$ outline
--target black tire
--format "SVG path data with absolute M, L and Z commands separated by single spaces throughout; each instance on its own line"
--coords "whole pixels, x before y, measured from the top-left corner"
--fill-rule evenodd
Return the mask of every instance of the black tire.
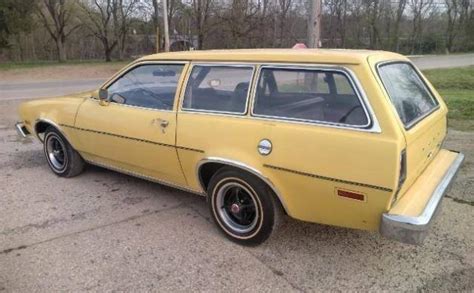
M 251 174 L 232 168 L 225 167 L 219 170 L 211 179 L 207 189 L 209 207 L 213 220 L 220 229 L 228 238 L 237 243 L 245 245 L 257 245 L 263 243 L 277 228 L 283 216 L 283 210 L 281 204 L 271 190 L 263 181 Z
M 85 165 L 84 161 L 77 151 L 72 148 L 72 147 L 62 134 L 54 127 L 51 126 L 46 129 L 44 136 L 43 147 L 47 162 L 53 172 L 60 177 L 73 177 L 79 175 L 84 169 Z

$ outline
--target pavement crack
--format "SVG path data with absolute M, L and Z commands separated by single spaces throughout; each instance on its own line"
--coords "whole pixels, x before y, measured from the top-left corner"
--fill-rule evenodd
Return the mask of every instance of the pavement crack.
M 470 201 L 457 198 L 447 195 L 445 197 L 452 199 L 454 202 L 462 204 L 466 204 L 472 206 L 474 206 L 474 201 Z
M 284 274 L 284 273 L 279 270 L 276 269 L 262 261 L 259 257 L 250 251 L 244 249 L 245 251 L 259 262 L 265 267 L 269 270 L 278 278 L 280 278 L 287 282 L 294 290 L 300 292 L 304 292 L 305 290 L 300 287 L 289 280 Z
M 0 255 L 8 254 L 13 251 L 20 250 L 50 242 L 57 240 L 84 233 L 97 230 L 119 224 L 135 220 L 141 218 L 167 211 L 178 209 L 186 205 L 182 203 L 179 204 L 166 209 L 155 210 L 140 214 L 141 215 L 136 215 L 117 221 L 93 227 L 86 229 L 73 232 L 61 235 L 41 241 L 33 243 L 26 245 L 22 245 L 15 247 L 5 249 L 0 251 Z

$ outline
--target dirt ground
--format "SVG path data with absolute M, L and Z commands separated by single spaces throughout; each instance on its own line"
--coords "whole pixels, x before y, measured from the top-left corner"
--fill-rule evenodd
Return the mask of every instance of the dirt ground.
M 410 246 L 385 239 L 376 233 L 313 224 L 287 219 L 277 235 L 261 246 L 250 248 L 233 244 L 220 234 L 210 220 L 205 200 L 201 197 L 96 167 L 88 167 L 85 173 L 73 179 L 59 178 L 51 173 L 44 158 L 41 144 L 32 140 L 20 141 L 12 127 L 17 118 L 16 110 L 21 100 L 0 100 L 0 292 L 102 291 L 258 291 L 295 292 L 334 291 L 474 291 L 474 133 L 450 129 L 445 148 L 462 151 L 466 156 L 466 160 L 452 189 L 442 203 L 443 207 L 423 246 Z

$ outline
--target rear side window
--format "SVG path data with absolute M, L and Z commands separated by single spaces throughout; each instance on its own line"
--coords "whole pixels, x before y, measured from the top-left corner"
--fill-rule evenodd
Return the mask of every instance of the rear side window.
M 379 75 L 389 96 L 391 101 L 404 125 L 408 127 L 429 113 L 438 106 L 438 102 L 432 95 L 421 78 L 411 64 L 407 63 L 390 63 L 382 65 L 378 68 Z
M 183 104 L 183 109 L 190 109 L 200 111 L 205 111 L 231 113 L 235 113 L 242 114 L 246 112 L 246 108 L 250 82 L 251 82 L 253 71 L 253 67 L 236 66 L 212 66 L 196 65 L 193 68 L 187 84 Z
M 356 92 L 346 74 L 338 71 L 317 70 L 309 69 L 263 68 L 259 77 L 253 114 L 270 117 L 280 117 L 284 119 L 299 120 L 305 120 L 359 126 L 368 126 L 369 122 L 366 112 Z

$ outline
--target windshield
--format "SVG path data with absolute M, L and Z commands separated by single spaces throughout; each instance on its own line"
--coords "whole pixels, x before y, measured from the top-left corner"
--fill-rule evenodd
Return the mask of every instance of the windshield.
M 432 95 L 419 75 L 412 65 L 408 63 L 389 63 L 381 65 L 378 69 L 379 75 L 384 85 L 392 103 L 396 109 L 400 118 L 406 127 L 409 127 L 416 122 L 429 113 L 438 106 L 438 103 Z

